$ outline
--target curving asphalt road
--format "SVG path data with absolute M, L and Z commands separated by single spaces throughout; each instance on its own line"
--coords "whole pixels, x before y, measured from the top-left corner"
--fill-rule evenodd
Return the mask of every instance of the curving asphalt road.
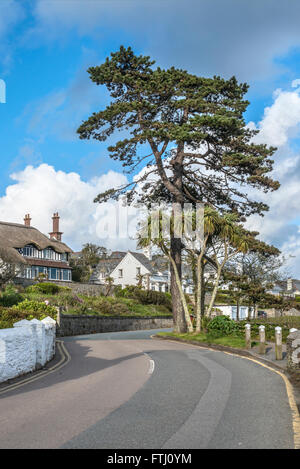
M 253 362 L 240 357 L 179 343 L 150 339 L 150 335 L 158 331 L 136 331 L 73 337 L 63 339 L 72 360 L 62 368 L 13 390 L 0 394 L 0 448 L 139 448 L 171 448 L 175 449 L 210 448 L 294 448 L 292 414 L 284 381 L 278 374 Z

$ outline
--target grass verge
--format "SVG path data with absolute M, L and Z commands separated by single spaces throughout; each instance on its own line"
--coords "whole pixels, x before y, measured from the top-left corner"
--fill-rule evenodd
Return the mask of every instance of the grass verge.
M 186 341 L 191 341 L 208 344 L 208 345 L 213 344 L 226 346 L 234 348 L 245 349 L 245 342 L 244 338 L 237 335 L 230 335 L 218 337 L 215 337 L 209 334 L 201 333 L 200 334 L 194 333 L 183 333 L 165 332 L 161 332 L 157 334 L 157 336 L 166 337 L 172 337 L 182 339 Z

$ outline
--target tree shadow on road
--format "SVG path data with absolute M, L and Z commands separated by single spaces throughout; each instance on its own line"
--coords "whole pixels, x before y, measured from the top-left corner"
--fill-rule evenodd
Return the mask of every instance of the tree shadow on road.
M 119 357 L 114 359 L 110 359 L 92 356 L 87 355 L 93 351 L 93 347 L 88 345 L 83 345 L 79 342 L 73 341 L 63 345 L 65 345 L 71 357 L 71 361 L 61 368 L 51 372 L 51 369 L 61 358 L 57 347 L 54 359 L 45 366 L 41 372 L 33 372 L 0 385 L 0 393 L 8 385 L 14 384 L 18 385 L 25 379 L 38 377 L 39 373 L 49 370 L 49 373 L 42 376 L 35 381 L 29 382 L 19 388 L 0 394 L 0 399 L 10 396 L 21 394 L 44 388 L 48 388 L 53 385 L 71 380 L 76 380 L 89 375 L 103 371 L 108 368 L 113 367 L 121 363 L 144 355 L 143 351 Z

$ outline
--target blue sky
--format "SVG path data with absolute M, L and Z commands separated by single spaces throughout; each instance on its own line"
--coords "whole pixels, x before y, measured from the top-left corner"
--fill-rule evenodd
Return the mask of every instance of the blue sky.
M 270 204 L 270 213 L 262 220 L 252 219 L 249 224 L 260 229 L 263 238 L 281 247 L 286 254 L 300 255 L 300 211 L 298 205 L 300 194 L 299 130 L 300 114 L 299 86 L 291 83 L 300 78 L 300 3 L 296 0 L 271 0 L 244 2 L 236 0 L 114 0 L 0 0 L 0 78 L 5 80 L 7 88 L 7 103 L 0 106 L 1 141 L 0 219 L 19 222 L 27 211 L 32 214 L 34 225 L 45 231 L 50 230 L 51 211 L 60 210 L 66 240 L 77 250 L 83 242 L 91 241 L 121 248 L 128 247 L 126 239 L 103 242 L 98 240 L 96 226 L 106 216 L 104 207 L 95 207 L 91 200 L 102 189 L 126 180 L 121 165 L 109 159 L 106 150 L 107 143 L 80 141 L 76 134 L 77 127 L 93 111 L 105 107 L 108 99 L 106 91 L 91 83 L 86 71 L 89 66 L 99 64 L 113 51 L 121 45 L 130 46 L 138 53 L 149 55 L 162 67 L 176 66 L 204 76 L 220 75 L 226 77 L 236 75 L 239 80 L 250 84 L 248 98 L 251 103 L 245 116 L 247 122 L 261 130 L 260 141 L 277 146 L 275 171 L 282 185 L 277 195 L 269 195 L 264 199 Z M 290 262 L 293 275 L 300 275 L 298 264 L 296 260 Z

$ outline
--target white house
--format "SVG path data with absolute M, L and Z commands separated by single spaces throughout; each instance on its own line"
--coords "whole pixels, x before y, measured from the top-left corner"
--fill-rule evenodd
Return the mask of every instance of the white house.
M 169 284 L 168 272 L 161 272 L 155 269 L 151 260 L 143 254 L 129 251 L 125 252 L 116 251 L 112 253 L 109 258 L 101 260 L 98 264 L 90 279 L 90 283 L 99 284 L 104 284 L 107 277 L 110 277 L 114 279 L 114 285 L 119 285 L 123 288 L 129 285 L 137 285 L 141 281 L 144 288 L 165 292 L 169 290 L 168 284 Z
M 237 307 L 235 306 L 224 304 L 215 304 L 212 313 L 213 318 L 214 316 L 225 315 L 230 317 L 230 319 L 236 320 L 237 318 Z M 240 306 L 239 311 L 239 319 L 241 320 L 246 319 L 248 318 L 248 314 L 249 308 L 248 306 Z M 251 308 L 251 318 L 254 318 L 253 308 Z

